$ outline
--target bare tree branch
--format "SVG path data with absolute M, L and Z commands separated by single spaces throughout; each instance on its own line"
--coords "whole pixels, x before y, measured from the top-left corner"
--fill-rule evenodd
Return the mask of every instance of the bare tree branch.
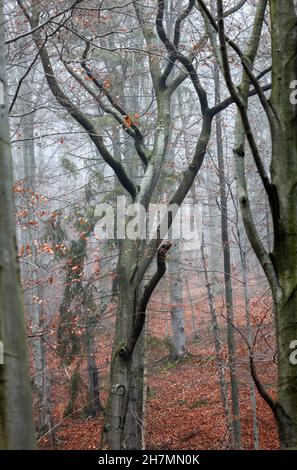
M 104 144 L 102 136 L 98 135 L 96 127 L 90 118 L 88 117 L 73 104 L 67 95 L 65 95 L 57 81 L 52 65 L 51 60 L 46 49 L 43 44 L 39 31 L 33 33 L 33 39 L 38 50 L 41 61 L 49 88 L 59 103 L 76 121 L 82 128 L 86 130 L 105 162 L 113 169 L 122 185 L 128 192 L 134 201 L 137 192 L 134 184 L 128 176 L 122 164 L 113 157 Z M 17 1 L 28 20 L 32 29 L 36 28 L 36 22 L 38 19 L 31 16 L 23 5 L 21 0 Z
M 53 15 L 46 20 L 44 22 L 33 28 L 29 31 L 23 33 L 11 39 L 6 40 L 4 44 L 10 44 L 26 37 L 38 31 L 43 28 L 55 19 L 64 14 L 72 11 L 78 4 L 82 3 L 83 0 L 76 0 L 72 5 L 57 13 Z M 25 9 L 23 4 L 21 8 L 24 14 Z M 21 2 L 18 2 L 20 6 L 21 6 Z
M 185 56 L 178 51 L 176 47 L 168 38 L 164 29 L 163 23 L 165 0 L 158 0 L 158 9 L 156 19 L 156 26 L 158 35 L 160 39 L 169 53 L 172 59 L 177 60 L 185 67 L 187 71 L 199 98 L 201 109 L 203 115 L 209 110 L 208 103 L 207 95 L 201 83 L 196 70 L 191 61 Z M 191 1 L 190 4 L 192 9 L 193 5 L 191 6 Z M 161 79 L 160 82 L 161 85 Z
M 195 3 L 195 0 L 189 0 L 189 3 L 187 7 L 180 15 L 177 19 L 175 24 L 174 31 L 174 35 L 173 44 L 174 46 L 178 51 L 180 38 L 181 30 L 181 26 L 183 21 L 190 13 Z M 166 81 L 170 74 L 174 66 L 174 64 L 177 59 L 176 54 L 174 54 L 170 53 L 169 55 L 167 67 L 166 68 L 162 75 L 160 82 L 162 86 L 166 86 Z

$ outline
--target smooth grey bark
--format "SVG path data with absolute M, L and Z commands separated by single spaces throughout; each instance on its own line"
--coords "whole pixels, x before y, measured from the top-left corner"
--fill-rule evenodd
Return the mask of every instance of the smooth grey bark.
M 131 377 L 130 381 L 124 433 L 125 437 L 122 445 L 128 450 L 135 450 L 145 448 L 145 440 L 144 423 L 146 400 L 146 335 L 146 321 L 133 352 L 131 367 Z M 128 70 L 123 70 L 123 88 L 128 85 L 131 89 L 135 90 L 134 94 L 130 97 L 125 97 L 124 89 L 122 93 L 122 101 L 125 109 L 137 110 L 141 109 L 141 92 L 150 86 L 148 77 L 138 73 L 143 67 L 143 58 L 140 56 L 133 59 L 132 73 L 128 72 L 128 77 L 126 77 Z M 127 161 L 128 174 L 132 180 L 137 181 L 143 176 L 144 168 L 140 168 L 138 162 L 139 158 L 134 149 L 128 136 L 125 133 L 124 137 L 125 147 L 124 154 Z M 143 290 L 143 286 L 141 282 L 139 289 L 139 295 Z M 131 28 L 133 28 L 133 19 L 130 18 Z M 121 158 L 121 150 L 118 157 Z
M 274 289 L 274 295 L 277 331 L 278 357 L 278 390 L 276 415 L 281 447 L 297 449 L 297 366 L 291 362 L 292 344 L 297 338 L 297 264 L 296 260 L 297 246 L 297 107 L 292 100 L 292 84 L 297 78 L 297 17 L 294 2 L 287 0 L 280 2 L 271 0 L 270 4 L 272 28 L 272 90 L 271 101 L 273 109 L 277 117 L 277 123 L 272 130 L 271 184 L 277 193 L 277 200 L 272 206 L 274 229 L 274 246 L 272 254 L 272 258 L 278 282 Z
M 133 276 L 133 268 L 136 262 L 137 246 L 137 242 L 128 240 L 123 240 L 121 244 L 119 260 L 117 268 L 117 279 L 119 295 L 118 306 L 118 311 L 116 319 L 114 347 L 113 345 L 109 400 L 105 412 L 106 420 L 104 430 L 106 434 L 109 449 L 120 449 L 127 446 L 125 431 L 126 422 L 129 399 L 131 397 L 131 407 L 133 407 L 135 387 L 130 393 L 130 388 L 132 381 L 132 360 L 121 356 L 120 351 L 126 346 L 126 342 L 124 338 L 131 338 L 136 308 L 138 286 L 133 283 L 126 282 Z M 133 445 L 135 444 L 135 437 L 132 432 Z M 129 416 L 129 422 L 128 426 L 131 426 L 131 416 Z
M 6 69 L 4 43 L 4 31 L 3 4 L 1 0 L 0 5 L 0 86 L 3 86 L 4 93 L 4 103 L 0 103 L 0 190 L 1 194 L 0 215 L 0 337 L 4 345 L 4 365 L 0 365 L 0 449 L 33 449 L 35 445 L 35 434 L 33 420 L 32 406 L 27 353 L 26 334 L 19 268 L 16 259 L 17 255 L 15 230 L 12 160 L 10 146 L 10 139 L 8 122 Z

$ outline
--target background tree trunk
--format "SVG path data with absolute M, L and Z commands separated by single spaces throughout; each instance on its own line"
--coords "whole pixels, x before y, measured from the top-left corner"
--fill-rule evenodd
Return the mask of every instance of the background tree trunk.
M 240 416 L 239 393 L 236 362 L 236 347 L 234 329 L 233 295 L 231 275 L 231 260 L 229 239 L 228 226 L 228 202 L 226 186 L 224 162 L 223 141 L 221 116 L 218 114 L 216 117 L 216 137 L 218 165 L 218 171 L 220 190 L 221 226 L 221 231 L 224 265 L 224 275 L 225 295 L 227 318 L 227 336 L 230 374 L 231 392 L 231 399 L 232 407 L 234 440 L 233 444 L 236 449 L 241 448 L 241 429 Z M 215 97 L 216 103 L 220 103 L 220 82 L 219 65 L 215 63 L 214 67 L 215 89 Z
M 230 419 L 230 411 L 228 397 L 228 387 L 225 380 L 224 366 L 224 362 L 222 352 L 222 342 L 220 336 L 219 326 L 217 316 L 215 304 L 215 300 L 212 288 L 212 283 L 209 275 L 208 268 L 208 258 L 205 245 L 204 238 L 202 234 L 201 254 L 206 288 L 207 290 L 208 303 L 211 321 L 211 326 L 213 335 L 213 339 L 216 355 L 216 357 L 222 402 L 225 414 L 227 428 L 232 442 L 234 439 L 234 433 L 232 423 Z
M 181 359 L 185 354 L 186 349 L 185 340 L 184 309 L 183 311 L 183 286 L 181 272 L 181 260 L 180 241 L 176 240 L 170 254 L 168 265 L 170 288 L 170 301 L 171 319 L 172 341 L 173 350 L 172 353 L 174 359 L 177 360 Z

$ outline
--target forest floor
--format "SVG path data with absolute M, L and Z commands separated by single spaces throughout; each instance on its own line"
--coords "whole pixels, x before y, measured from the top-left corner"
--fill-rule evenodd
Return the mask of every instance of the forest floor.
M 149 449 L 226 449 L 230 446 L 229 440 L 218 380 L 217 367 L 213 349 L 211 343 L 202 345 L 199 339 L 189 346 L 189 354 L 180 364 L 169 360 L 163 364 L 153 368 L 150 372 L 148 381 L 150 394 L 147 406 L 147 420 L 146 443 Z M 253 449 L 253 421 L 250 400 L 250 379 L 246 357 L 238 353 L 237 359 L 240 394 L 240 405 L 242 432 L 242 445 L 244 449 Z M 257 397 L 257 409 L 260 443 L 260 449 L 278 449 L 278 440 L 273 417 L 269 408 L 258 395 Z M 258 361 L 257 368 L 262 381 L 267 387 L 273 387 L 274 381 L 274 368 L 267 366 L 267 362 Z
M 150 332 L 148 339 L 148 393 L 145 437 L 147 449 L 228 449 L 230 445 L 223 409 L 210 327 L 206 324 L 200 331 L 200 338 L 196 339 L 188 337 L 188 354 L 182 361 L 176 362 L 170 359 L 170 347 L 169 342 Z M 67 418 L 62 418 L 68 397 L 62 370 L 55 377 L 52 393 L 52 399 L 55 443 L 51 442 L 48 434 L 39 440 L 39 448 L 44 449 L 100 449 L 103 416 L 90 417 L 81 414 L 84 404 L 84 398 L 79 399 L 76 404 L 76 412 Z M 253 449 L 253 421 L 250 400 L 250 378 L 246 348 L 241 336 L 237 334 L 237 359 L 240 394 L 240 405 L 243 449 Z M 260 449 L 278 449 L 278 441 L 273 417 L 269 408 L 257 393 L 257 408 L 260 442 Z M 256 353 L 256 367 L 262 382 L 272 394 L 275 381 L 275 367 L 273 363 L 272 352 L 267 351 L 267 340 L 271 327 L 267 326 L 262 335 L 263 340 L 259 342 Z M 99 366 L 101 382 L 101 397 L 103 404 L 106 399 L 107 381 L 109 368 L 110 334 L 107 334 L 99 346 L 106 354 L 100 354 Z M 223 354 L 227 354 L 224 337 L 227 331 L 222 330 Z M 228 370 L 226 370 L 226 378 L 228 381 Z

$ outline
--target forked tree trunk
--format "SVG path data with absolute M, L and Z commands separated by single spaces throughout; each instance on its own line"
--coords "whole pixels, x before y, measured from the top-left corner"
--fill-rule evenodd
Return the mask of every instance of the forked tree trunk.
M 136 262 L 136 243 L 129 240 L 123 240 L 120 250 L 120 257 L 118 265 L 118 277 L 119 299 L 115 330 L 115 335 L 112 356 L 109 399 L 106 411 L 106 416 L 105 431 L 107 435 L 107 443 L 109 448 L 115 450 L 121 449 L 126 446 L 125 439 L 125 429 L 130 389 L 132 368 L 132 356 L 127 357 L 120 355 L 121 349 L 126 347 L 126 340 L 132 336 L 133 326 L 133 320 L 135 316 L 137 299 L 137 295 L 140 290 L 140 285 L 136 285 L 130 282 Z
M 171 246 L 169 242 L 162 244 L 157 251 L 157 270 L 142 290 L 142 284 L 145 268 L 139 276 L 137 273 L 139 258 L 145 256 L 144 245 L 139 241 L 124 239 L 121 244 L 118 268 L 119 302 L 115 330 L 115 336 L 112 354 L 111 373 L 111 379 L 108 404 L 106 410 L 105 431 L 107 435 L 107 444 L 110 449 L 116 450 L 134 447 L 141 448 L 142 441 L 134 436 L 141 436 L 140 430 L 143 424 L 138 420 L 142 418 L 142 404 L 135 408 L 135 402 L 139 397 L 143 403 L 143 381 L 144 369 L 143 364 L 144 358 L 141 354 L 137 354 L 137 350 L 140 346 L 139 340 L 143 331 L 147 305 L 155 288 L 165 273 L 166 269 L 165 261 L 167 253 Z M 137 412 L 129 416 L 129 422 L 127 421 L 128 411 L 134 408 Z M 146 252 L 148 260 L 152 259 Z M 135 421 L 132 426 L 131 417 Z M 140 367 L 136 375 L 134 372 Z M 140 386 L 136 383 L 140 380 Z M 155 248 L 151 253 L 154 254 Z M 129 401 L 131 405 L 129 410 Z M 151 263 L 148 261 L 147 266 Z

